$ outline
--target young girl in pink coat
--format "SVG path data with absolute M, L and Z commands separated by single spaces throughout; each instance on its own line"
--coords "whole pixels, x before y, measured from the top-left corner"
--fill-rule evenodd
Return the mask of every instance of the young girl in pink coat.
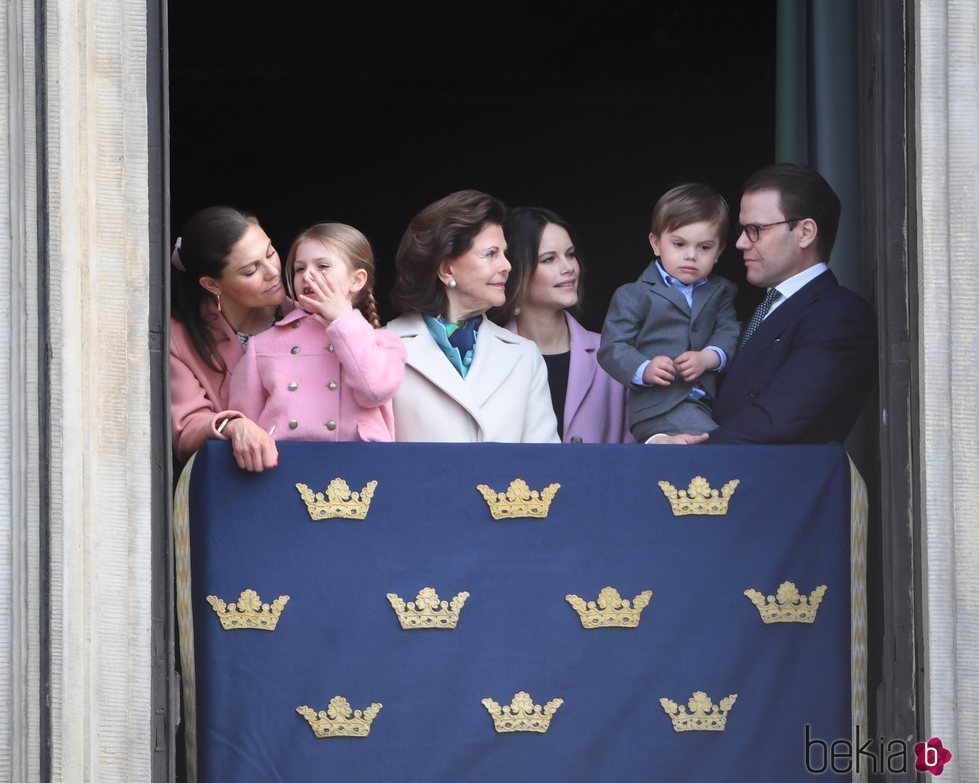
M 405 352 L 399 337 L 380 327 L 372 291 L 375 272 L 372 249 L 366 237 L 354 227 L 339 223 L 321 223 L 307 229 L 294 242 L 286 259 L 286 289 L 300 307 L 248 342 L 244 356 L 232 372 L 228 405 L 242 412 L 279 439 L 330 441 L 394 441 L 394 426 L 391 401 L 404 376 Z

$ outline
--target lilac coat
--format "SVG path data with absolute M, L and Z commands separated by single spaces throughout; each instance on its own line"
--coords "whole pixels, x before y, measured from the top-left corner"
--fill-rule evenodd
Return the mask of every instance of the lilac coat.
M 228 406 L 240 411 L 268 431 L 275 426 L 274 439 L 281 440 L 354 441 L 394 441 L 394 425 L 391 400 L 401 384 L 404 374 L 405 352 L 399 337 L 385 329 L 374 329 L 357 309 L 329 324 L 320 317 L 297 308 L 274 326 L 249 340 L 244 355 L 231 374 Z
M 564 312 L 570 335 L 570 365 L 563 425 L 563 440 L 568 443 L 635 443 L 628 426 L 627 389 L 608 375 L 597 363 L 597 353 L 600 343 L 600 334 L 584 329 L 569 313 Z M 506 326 L 515 333 L 519 333 L 515 320 Z

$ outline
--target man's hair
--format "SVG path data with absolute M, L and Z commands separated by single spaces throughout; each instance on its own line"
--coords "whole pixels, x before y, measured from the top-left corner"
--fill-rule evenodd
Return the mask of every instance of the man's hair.
M 722 247 L 726 245 L 730 220 L 730 212 L 726 200 L 718 193 L 706 185 L 699 183 L 686 183 L 672 188 L 660 197 L 653 210 L 651 220 L 651 233 L 658 236 L 690 224 L 701 222 L 716 223 L 718 227 L 718 235 Z
M 750 176 L 744 184 L 743 193 L 774 189 L 779 195 L 779 207 L 785 218 L 793 222 L 807 218 L 814 220 L 818 227 L 816 247 L 822 262 L 828 262 L 836 238 L 841 210 L 841 201 L 827 181 L 814 169 L 796 163 L 777 163 L 764 167 Z

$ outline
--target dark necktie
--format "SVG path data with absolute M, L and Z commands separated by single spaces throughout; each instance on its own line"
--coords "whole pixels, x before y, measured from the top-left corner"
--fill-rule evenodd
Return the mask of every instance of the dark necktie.
M 742 335 L 738 347 L 738 351 L 742 350 L 752 335 L 760 325 L 776 300 L 782 295 L 776 288 L 770 288 L 761 302 L 758 306 L 751 318 Z

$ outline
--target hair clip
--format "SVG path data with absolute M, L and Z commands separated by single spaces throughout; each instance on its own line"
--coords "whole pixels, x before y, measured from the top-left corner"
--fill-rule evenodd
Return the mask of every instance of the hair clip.
M 180 257 L 179 250 L 181 246 L 181 238 L 177 237 L 171 257 L 171 262 L 174 267 L 183 272 L 187 272 Z

